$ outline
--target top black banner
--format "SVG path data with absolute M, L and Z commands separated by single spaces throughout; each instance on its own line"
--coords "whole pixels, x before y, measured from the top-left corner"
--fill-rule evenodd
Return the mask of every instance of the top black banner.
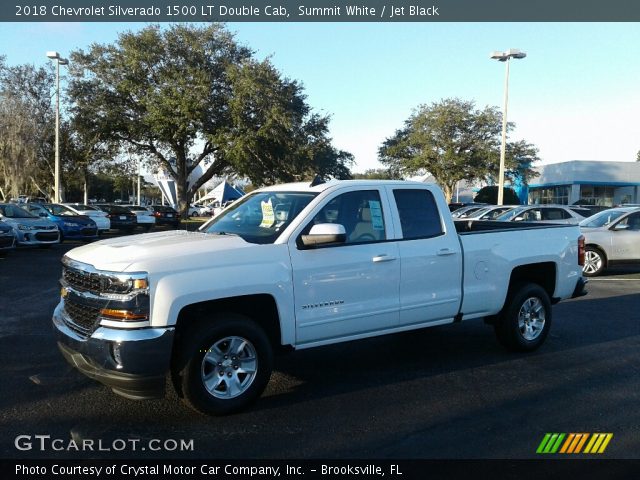
M 566 22 L 633 22 L 640 21 L 640 2 L 635 0 L 406 0 L 219 0 L 15 0 L 4 0 L 0 5 L 0 21 L 5 22 L 240 22 Z

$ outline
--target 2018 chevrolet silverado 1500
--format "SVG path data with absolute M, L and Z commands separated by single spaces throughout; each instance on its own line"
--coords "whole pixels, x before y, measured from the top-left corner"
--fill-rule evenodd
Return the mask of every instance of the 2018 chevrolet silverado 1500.
M 435 185 L 397 181 L 333 181 L 325 183 L 292 184 L 263 188 L 245 196 L 203 225 L 199 232 L 171 231 L 105 240 L 71 250 L 63 257 L 62 298 L 52 317 L 59 346 L 67 360 L 85 374 L 111 387 L 115 392 L 135 400 L 163 396 L 167 375 L 180 396 L 192 407 L 207 414 L 224 414 L 239 410 L 258 398 L 270 379 L 274 351 L 279 347 L 307 348 L 478 318 L 493 325 L 499 341 L 511 350 L 530 351 L 542 345 L 550 329 L 553 302 L 584 294 L 582 271 L 584 248 L 578 226 L 465 221 L 454 224 L 442 192 Z

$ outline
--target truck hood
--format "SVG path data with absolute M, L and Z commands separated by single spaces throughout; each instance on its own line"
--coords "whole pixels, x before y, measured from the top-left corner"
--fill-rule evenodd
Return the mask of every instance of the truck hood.
M 219 256 L 220 252 L 256 246 L 244 241 L 241 237 L 230 235 L 219 235 L 175 230 L 171 231 L 127 236 L 99 241 L 73 249 L 66 254 L 70 259 L 93 265 L 96 269 L 120 272 L 129 271 L 154 271 L 170 269 L 172 265 L 179 265 L 183 268 L 193 264 L 210 263 L 212 258 Z

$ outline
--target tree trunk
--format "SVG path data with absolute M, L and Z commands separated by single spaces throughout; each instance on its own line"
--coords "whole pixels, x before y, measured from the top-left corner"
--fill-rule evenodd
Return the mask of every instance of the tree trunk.
M 451 201 L 455 187 L 455 183 L 451 185 L 449 184 L 442 184 L 442 189 L 447 203 L 451 203 Z

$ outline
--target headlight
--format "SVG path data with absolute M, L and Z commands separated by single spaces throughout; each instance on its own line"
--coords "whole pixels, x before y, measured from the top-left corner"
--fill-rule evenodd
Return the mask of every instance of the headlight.
M 80 225 L 76 223 L 70 222 L 64 222 L 64 226 L 69 227 L 79 227 Z
M 18 225 L 18 229 L 24 231 L 29 231 L 34 229 L 34 227 L 26 225 Z
M 148 278 L 138 277 L 133 278 L 125 274 L 116 276 L 114 275 L 107 276 L 105 275 L 101 275 L 100 282 L 100 291 L 104 293 L 127 294 L 147 290 L 148 286 Z

